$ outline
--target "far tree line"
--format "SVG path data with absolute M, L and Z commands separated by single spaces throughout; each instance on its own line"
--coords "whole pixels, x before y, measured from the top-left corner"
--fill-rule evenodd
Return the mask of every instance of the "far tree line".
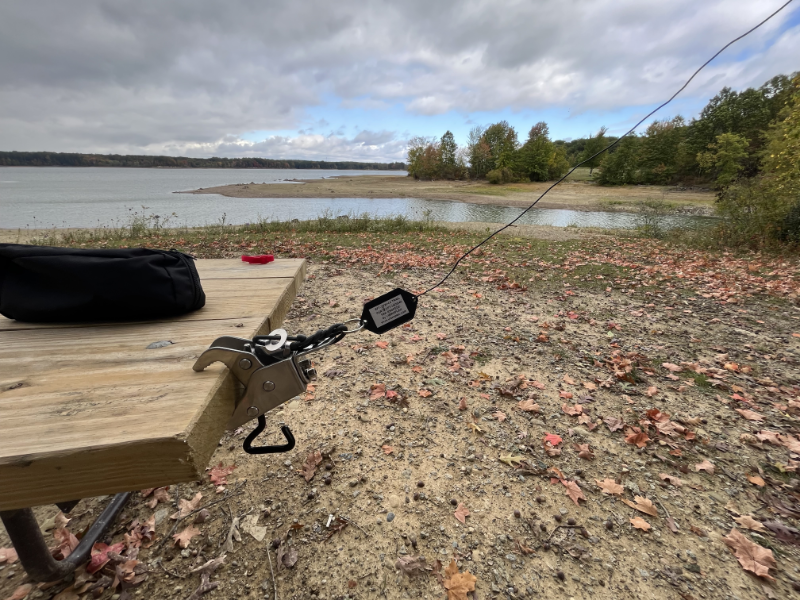
M 726 86 L 706 105 L 698 117 L 688 121 L 680 116 L 652 122 L 643 133 L 627 136 L 614 147 L 586 164 L 597 183 L 604 185 L 643 184 L 674 185 L 711 185 L 721 190 L 738 180 L 757 177 L 764 169 L 766 149 L 787 114 L 786 107 L 798 90 L 798 77 L 778 75 L 758 88 L 749 88 L 739 93 Z M 524 142 L 520 142 L 517 131 L 506 120 L 486 126 L 478 126 L 471 129 L 466 145 L 459 147 L 449 130 L 439 139 L 416 137 L 408 142 L 408 175 L 420 179 L 485 179 L 493 183 L 552 180 L 561 177 L 573 166 L 587 159 L 617 139 L 608 135 L 605 126 L 589 137 L 569 141 L 551 140 L 548 125 L 542 121 L 531 127 Z

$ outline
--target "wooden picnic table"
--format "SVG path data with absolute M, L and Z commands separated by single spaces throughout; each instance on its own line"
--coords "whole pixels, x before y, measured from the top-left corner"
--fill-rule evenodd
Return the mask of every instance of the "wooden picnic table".
M 90 324 L 34 324 L 18 322 L 0 317 L 0 512 L 201 479 L 232 412 L 239 384 L 219 362 L 199 373 L 192 370 L 193 363 L 215 338 L 224 335 L 249 338 L 278 328 L 304 280 L 305 260 L 288 258 L 264 265 L 250 265 L 237 260 L 197 260 L 197 266 L 207 298 L 206 307 L 178 318 L 134 323 Z M 147 346 L 161 341 L 173 342 L 154 349 Z

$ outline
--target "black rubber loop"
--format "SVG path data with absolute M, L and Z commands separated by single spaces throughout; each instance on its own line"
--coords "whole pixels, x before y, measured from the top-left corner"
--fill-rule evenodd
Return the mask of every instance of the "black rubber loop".
M 259 434 L 263 432 L 266 426 L 266 419 L 264 415 L 260 415 L 257 419 L 257 426 L 247 437 L 243 443 L 243 448 L 246 453 L 251 454 L 262 454 L 279 453 L 291 451 L 295 446 L 295 439 L 289 427 L 285 425 L 281 426 L 281 430 L 288 443 L 281 445 L 277 445 L 257 447 L 252 446 L 252 443 Z

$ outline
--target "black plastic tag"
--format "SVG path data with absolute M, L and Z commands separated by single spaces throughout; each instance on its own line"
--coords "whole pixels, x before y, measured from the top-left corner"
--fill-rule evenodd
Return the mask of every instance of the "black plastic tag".
M 413 319 L 417 308 L 417 297 L 413 294 L 400 288 L 367 302 L 364 306 L 361 318 L 367 330 L 377 334 L 381 334 Z

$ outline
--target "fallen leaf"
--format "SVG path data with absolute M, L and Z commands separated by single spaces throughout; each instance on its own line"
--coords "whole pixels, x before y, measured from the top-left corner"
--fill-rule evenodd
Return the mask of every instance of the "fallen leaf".
M 497 420 L 500 422 L 502 422 L 506 420 L 506 414 L 500 411 L 495 411 L 492 416 Z
M 659 476 L 661 479 L 677 487 L 684 485 L 681 479 L 675 476 L 670 475 L 663 473 L 659 474 Z
M 478 433 L 483 433 L 483 429 L 479 427 L 476 423 L 472 422 L 467 423 L 467 425 L 473 432 Z
M 637 431 L 639 432 L 634 431 L 626 435 L 625 439 L 626 443 L 630 444 L 635 445 L 639 448 L 644 448 L 650 439 L 645 432 Z
M 580 506 L 579 500 L 587 501 L 582 491 L 576 482 L 572 481 L 568 481 L 564 479 L 560 479 L 561 482 L 566 488 L 567 495 L 571 498 L 576 505 Z
M 281 558 L 281 563 L 287 568 L 293 568 L 297 562 L 298 558 L 298 551 L 293 547 L 289 547 L 283 554 Z
M 425 389 L 419 389 L 418 392 L 419 396 L 424 397 L 426 398 L 431 396 L 432 394 L 433 393 L 429 390 Z
M 764 487 L 766 484 L 764 480 L 764 479 L 757 475 L 752 475 L 747 477 L 747 480 L 751 483 L 759 487 Z
M 624 490 L 623 485 L 617 484 L 613 479 L 607 478 L 604 481 L 596 480 L 596 482 L 601 489 L 603 493 L 611 495 L 621 495 Z
M 778 540 L 795 545 L 800 545 L 800 531 L 796 528 L 790 527 L 778 521 L 765 521 L 764 526 L 775 535 Z
M 564 399 L 572 399 L 573 397 L 573 393 L 562 390 L 562 391 L 559 392 L 559 396 Z
M 738 409 L 737 407 L 736 412 L 740 413 L 745 419 L 752 421 L 763 421 L 764 419 L 763 415 L 750 410 L 744 409 Z
M 578 453 L 578 457 L 586 460 L 591 460 L 595 458 L 594 452 L 590 449 L 589 444 L 575 444 L 575 449 Z
M 501 455 L 498 460 L 508 465 L 513 467 L 515 462 L 519 464 L 525 457 L 518 455 L 515 456 L 510 453 L 506 456 Z
M 219 464 L 211 469 L 209 473 L 210 480 L 215 486 L 227 485 L 227 477 L 236 467 L 234 464 L 224 468 L 221 461 Z
M 187 548 L 192 538 L 200 534 L 202 532 L 197 528 L 193 526 L 195 525 L 191 525 L 179 533 L 175 534 L 172 536 L 176 543 L 182 548 Z
M 454 513 L 455 518 L 463 524 L 465 524 L 466 517 L 470 514 L 469 510 L 461 503 L 459 503 Z
M 466 398 L 462 397 L 460 400 L 458 409 L 463 411 L 467 410 L 468 406 L 467 405 Z
M 691 527 L 690 525 L 690 531 L 694 533 L 699 537 L 708 537 L 708 533 L 704 530 L 696 526 L 692 525 Z
M 767 530 L 762 523 L 756 520 L 750 515 L 743 515 L 732 519 L 735 521 L 741 526 L 746 529 L 758 532 L 763 532 Z
M 541 389 L 539 390 L 545 389 L 545 384 L 536 380 L 534 380 L 530 382 L 530 386 L 531 385 L 537 389 Z
M 393 453 L 394 449 L 392 446 L 386 445 L 381 446 L 381 447 L 385 454 L 388 455 Z
M 654 386 L 650 386 L 646 391 L 646 395 L 649 397 L 652 397 L 658 393 L 658 389 Z
M 77 548 L 79 541 L 75 535 L 74 535 L 65 528 L 60 528 L 53 532 L 54 537 L 58 543 L 58 545 L 55 551 L 56 558 L 63 559 L 70 555 L 75 548 Z
M 299 471 L 307 482 L 311 481 L 315 475 L 317 466 L 321 463 L 322 459 L 321 452 L 317 450 L 308 454 L 302 469 Z
M 595 390 L 597 389 L 597 385 L 595 383 L 591 382 L 583 382 L 582 384 L 584 388 L 588 389 L 589 390 Z
M 437 339 L 439 340 L 443 340 L 447 339 L 447 334 L 443 333 L 440 332 L 435 334 Z
M 635 509 L 643 513 L 653 516 L 659 516 L 656 508 L 653 504 L 651 500 L 641 496 L 634 496 L 635 503 L 623 498 L 622 502 Z
M 150 509 L 155 509 L 158 503 L 167 503 L 171 502 L 171 498 L 168 493 L 169 486 L 161 487 L 153 490 L 153 497 L 147 504 Z
M 703 470 L 711 474 L 713 474 L 715 470 L 715 465 L 706 459 L 699 463 L 694 465 L 695 470 L 699 472 L 699 471 Z
M 570 406 L 566 404 L 562 404 L 561 409 L 566 415 L 574 416 L 582 414 L 583 410 L 582 406 L 578 405 Z
M 91 550 L 91 558 L 86 568 L 86 572 L 92 574 L 103 568 L 109 561 L 108 552 L 120 553 L 126 545 L 122 542 L 109 546 L 101 542 L 96 542 Z
M 526 412 L 530 412 L 539 413 L 540 411 L 540 406 L 536 403 L 535 403 L 533 399 L 529 399 L 524 401 L 521 401 L 517 404 L 518 408 Z
M 724 537 L 723 540 L 733 551 L 743 569 L 770 580 L 775 580 L 769 574 L 769 569 L 777 566 L 772 551 L 752 542 L 736 529 L 732 528 L 728 536 Z
M 382 349 L 386 349 L 388 347 L 389 343 L 388 341 L 377 341 L 376 343 L 375 341 L 375 346 Z
M 577 383 L 572 378 L 567 375 L 565 375 L 563 379 L 564 382 L 570 385 L 574 385 Z
M 624 425 L 624 421 L 617 417 L 610 416 L 604 418 L 603 421 L 608 427 L 611 433 L 612 432 L 623 429 Z
M 170 516 L 171 519 L 176 520 L 184 517 L 196 510 L 199 503 L 202 498 L 202 493 L 198 491 L 192 500 L 180 499 L 178 503 L 179 511 Z
M 467 571 L 463 573 L 459 573 L 455 560 L 452 560 L 450 564 L 445 571 L 445 578 L 443 583 L 448 595 L 448 600 L 467 600 L 467 593 L 474 591 L 477 578 Z
M 630 523 L 636 528 L 646 532 L 651 529 L 651 525 L 644 520 L 640 517 L 635 517 L 630 519 Z
M 683 368 L 675 364 L 671 363 L 662 363 L 662 367 L 674 373 L 683 371 Z
M 8 548 L 0 548 L 0 564 L 6 563 L 11 564 L 15 563 L 19 559 L 16 550 L 12 547 Z
M 7 598 L 7 600 L 21 600 L 27 597 L 30 592 L 33 588 L 33 584 L 25 584 L 16 588 L 12 595 Z
M 545 438 L 544 436 L 544 441 L 549 443 L 553 446 L 557 446 L 563 441 L 561 437 L 555 434 L 546 433 Z
M 426 574 L 427 570 L 426 560 L 424 556 L 415 556 L 407 555 L 398 558 L 395 564 L 396 569 L 410 577 L 416 575 Z
M 383 383 L 379 383 L 377 384 L 372 384 L 370 387 L 370 393 L 369 400 L 376 400 L 385 396 L 386 394 L 386 385 Z
M 671 532 L 675 534 L 679 533 L 679 528 L 677 524 L 672 517 L 667 517 L 665 521 L 667 525 Z

